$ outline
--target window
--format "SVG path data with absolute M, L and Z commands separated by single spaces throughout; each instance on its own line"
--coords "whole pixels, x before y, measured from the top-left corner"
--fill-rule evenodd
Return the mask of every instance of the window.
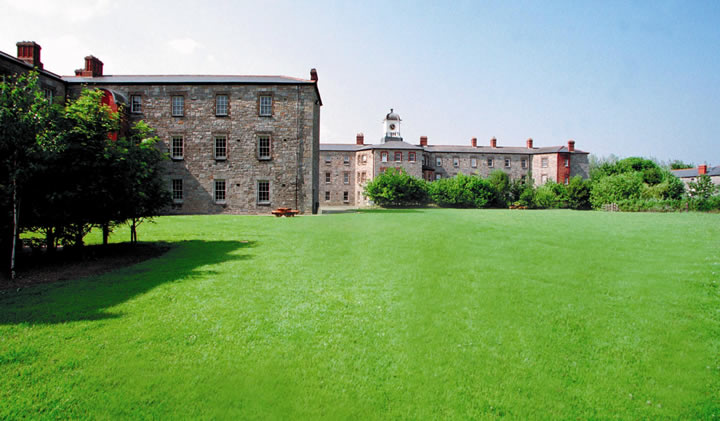
M 181 179 L 173 179 L 172 182 L 172 198 L 174 202 L 182 202 L 183 200 L 183 180 Z
M 363 164 L 367 162 L 367 155 L 362 155 L 362 162 Z
M 171 159 L 183 159 L 184 154 L 183 141 L 183 136 L 173 136 L 171 140 Z
M 331 173 L 329 172 L 325 172 L 325 183 L 330 183 L 331 181 Z
M 566 176 L 564 178 L 564 184 L 567 185 L 569 184 L 569 178 L 570 177 Z
M 548 180 L 548 176 L 546 174 L 542 174 L 544 175 L 541 175 L 541 183 L 543 184 L 547 182 Z
M 131 113 L 137 114 L 142 113 L 142 97 L 139 95 L 132 95 L 130 100 L 131 106 Z
M 349 193 L 348 191 L 344 191 L 343 194 L 343 201 L 345 202 L 349 202 Z
M 344 184 L 349 184 L 350 177 L 350 173 L 348 172 L 344 172 L 343 176 L 343 180 Z
M 226 197 L 226 184 L 225 180 L 215 180 L 214 185 L 214 195 L 216 203 L 225 203 Z
M 343 158 L 343 161 L 344 165 L 349 165 L 350 163 L 350 159 L 349 155 L 345 155 Z
M 523 169 L 527 168 L 527 159 L 522 159 L 521 162 L 521 166 Z
M 227 140 L 226 136 L 222 135 L 223 136 L 215 136 L 215 142 L 214 146 L 215 160 L 223 160 L 227 158 Z
M 366 180 L 366 172 L 362 172 L 361 175 L 361 182 L 363 182 L 363 184 Z
M 568 159 L 564 159 L 564 167 L 569 167 L 569 161 Z
M 436 166 L 440 167 L 441 165 L 442 167 L 442 159 L 438 157 L 437 159 L 436 157 Z
M 477 159 L 475 158 L 471 158 L 471 166 L 472 168 L 476 168 L 477 166 Z
M 325 191 L 325 201 L 329 201 L 330 199 L 330 191 Z
M 226 95 L 217 95 L 216 98 L 216 116 L 227 116 L 228 114 L 228 96 Z
M 44 89 L 44 96 L 47 101 L 52 104 L 54 95 L 53 90 L 48 88 L 49 89 Z
M 504 160 L 504 164 L 505 168 L 510 168 L 511 166 L 511 160 L 509 158 L 505 158 Z
M 273 97 L 270 95 L 261 95 L 259 99 L 259 116 L 272 116 L 273 106 Z
M 263 160 L 271 160 L 271 139 L 270 135 L 258 135 L 258 159 Z
M 548 158 L 542 158 L 541 161 L 541 167 L 544 168 L 548 168 Z
M 491 168 L 493 167 L 494 163 L 492 158 L 488 158 L 487 161 L 487 166 Z
M 416 153 L 414 152 L 409 152 L 408 155 L 408 161 L 411 162 L 415 162 L 416 160 Z
M 402 160 L 402 152 L 395 152 L 394 155 L 394 160 L 397 162 L 401 162 Z
M 184 96 L 178 95 L 174 96 L 172 96 L 172 116 L 180 116 L 178 117 L 184 116 Z
M 266 180 L 261 180 L 257 182 L 258 190 L 258 194 L 257 198 L 258 204 L 270 204 L 270 182 Z
M 381 152 L 381 162 L 387 162 L 388 160 L 388 152 Z
M 442 178 L 441 175 L 441 174 L 436 173 L 435 176 L 435 180 L 440 180 Z
M 326 165 L 330 165 L 332 160 L 332 157 L 330 155 L 326 155 L 325 157 L 325 161 Z
M 453 166 L 455 167 L 459 167 L 459 158 L 457 157 L 453 157 Z

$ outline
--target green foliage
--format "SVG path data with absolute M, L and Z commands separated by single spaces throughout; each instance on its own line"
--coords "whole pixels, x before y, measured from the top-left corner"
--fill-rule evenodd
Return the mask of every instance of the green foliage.
M 583 179 L 581 176 L 575 176 L 570 179 L 567 189 L 568 207 L 577 210 L 586 210 L 591 208 L 591 204 L 590 200 L 591 194 L 591 181 Z
M 552 181 L 548 181 L 544 185 L 540 186 L 536 189 L 534 205 L 538 208 L 550 209 L 567 207 L 569 198 L 568 190 L 564 185 Z
M 708 199 L 714 195 L 718 192 L 718 186 L 714 185 L 710 177 L 706 174 L 702 174 L 694 181 L 688 183 L 688 194 L 691 198 Z
M 365 195 L 380 206 L 386 207 L 409 206 L 416 206 L 426 204 L 428 200 L 428 188 L 427 184 L 424 180 L 418 179 L 409 175 L 403 170 L 397 171 L 392 168 L 390 168 L 369 182 L 365 188 Z
M 510 196 L 510 180 L 508 175 L 505 171 L 499 170 L 492 171 L 487 179 L 492 186 L 495 192 L 492 202 L 492 206 L 503 208 L 507 207 Z
M 429 184 L 429 193 L 432 201 L 442 207 L 473 208 L 480 208 L 487 207 L 495 196 L 495 191 L 490 182 L 479 177 L 475 176 L 468 176 L 461 173 L 454 177 L 437 180 Z
M 593 183 L 590 197 L 590 201 L 594 208 L 599 208 L 606 204 L 615 203 L 621 200 L 630 199 L 636 199 L 640 198 L 645 188 L 642 173 L 636 172 L 625 172 L 603 177 Z
M 679 160 L 674 160 L 669 163 L 669 168 L 673 170 L 680 169 L 682 169 L 693 168 L 695 165 L 691 163 L 689 164 Z

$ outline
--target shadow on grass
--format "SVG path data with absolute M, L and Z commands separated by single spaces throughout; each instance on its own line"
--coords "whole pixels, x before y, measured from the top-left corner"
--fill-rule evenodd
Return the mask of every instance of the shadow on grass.
M 254 242 L 226 241 L 193 241 L 174 243 L 172 249 L 162 256 L 98 276 L 33 286 L 16 291 L 8 291 L 0 294 L 0 325 L 28 323 L 33 324 L 53 324 L 77 321 L 91 321 L 122 317 L 122 314 L 109 312 L 107 309 L 125 302 L 164 283 L 188 281 L 213 272 L 203 267 L 229 261 L 250 259 L 252 256 L 242 251 L 254 246 Z
M 423 211 L 421 210 L 432 209 L 427 207 L 418 207 L 414 208 L 390 208 L 358 209 L 357 212 L 359 213 L 419 213 Z

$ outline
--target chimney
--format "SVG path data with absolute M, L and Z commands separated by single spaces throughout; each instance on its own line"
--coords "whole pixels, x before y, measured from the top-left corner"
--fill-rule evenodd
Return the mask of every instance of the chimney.
M 40 69 L 43 69 L 43 65 L 40 58 L 41 46 L 36 43 L 32 41 L 24 41 L 16 43 L 17 49 L 17 58 L 31 65 Z
M 316 82 L 318 81 L 318 77 L 317 72 L 315 68 L 312 68 L 310 72 L 310 76 L 311 80 Z
M 707 166 L 706 164 L 704 165 L 699 165 L 698 168 L 698 175 L 702 175 L 707 174 Z
M 494 136 L 490 141 L 490 146 L 493 148 L 497 148 L 497 140 Z
M 427 146 L 428 143 L 427 136 L 421 136 L 420 139 L 420 146 Z
M 472 147 L 477 147 L 477 139 L 478 138 L 474 137 L 471 139 L 471 143 Z
M 568 148 L 569 152 L 574 152 L 575 150 L 575 141 L 573 140 L 569 140 L 568 143 Z
M 356 144 L 359 145 L 364 145 L 364 134 L 362 133 L 358 133 L 356 136 Z
M 85 68 L 82 70 L 76 70 L 75 73 L 77 76 L 88 77 L 92 77 L 103 76 L 103 62 L 97 58 L 91 55 L 85 57 Z
M 528 149 L 532 149 L 533 147 L 533 140 L 532 138 L 528 138 L 526 142 L 526 146 Z

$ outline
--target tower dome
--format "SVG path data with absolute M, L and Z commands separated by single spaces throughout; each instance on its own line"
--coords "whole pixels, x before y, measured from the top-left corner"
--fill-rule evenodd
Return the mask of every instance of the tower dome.
M 388 120 L 401 121 L 400 117 L 396 112 L 395 114 L 393 110 L 391 107 L 390 114 L 389 112 L 386 116 L 386 120 Z
M 400 132 L 400 125 L 401 119 L 399 115 L 395 113 L 391 107 L 390 113 L 387 114 L 383 122 L 384 130 L 384 136 L 382 140 L 383 143 L 390 140 L 402 140 Z

